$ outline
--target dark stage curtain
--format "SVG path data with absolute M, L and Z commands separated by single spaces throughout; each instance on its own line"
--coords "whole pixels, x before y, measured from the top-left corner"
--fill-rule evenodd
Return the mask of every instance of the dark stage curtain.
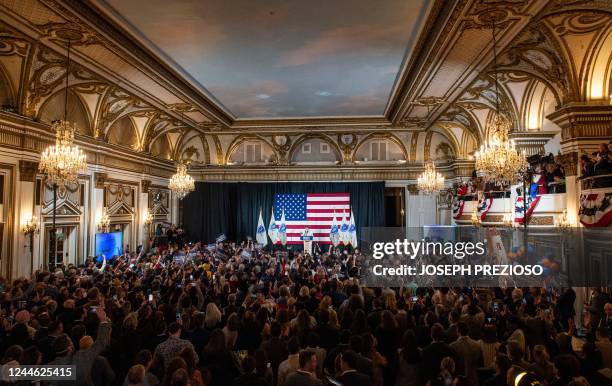
M 352 206 L 358 233 L 358 237 L 362 228 L 384 226 L 384 182 L 310 183 L 221 183 L 197 182 L 195 191 L 190 194 L 183 200 L 182 223 L 190 240 L 195 241 L 213 242 L 218 235 L 225 233 L 231 240 L 244 240 L 248 236 L 255 237 L 259 211 L 261 207 L 266 228 L 269 223 L 274 194 L 289 193 L 350 193 Z

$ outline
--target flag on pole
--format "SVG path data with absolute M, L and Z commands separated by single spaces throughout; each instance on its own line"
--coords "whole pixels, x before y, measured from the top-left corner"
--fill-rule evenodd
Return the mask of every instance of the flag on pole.
M 261 207 L 260 209 L 257 228 L 256 235 L 256 239 L 258 243 L 263 244 L 267 244 L 266 228 L 265 227 L 262 215 L 262 212 Z
M 274 214 L 274 209 L 272 209 L 271 217 L 270 222 L 268 228 L 268 235 L 272 243 L 272 244 L 276 244 L 278 241 L 278 231 Z
M 342 222 L 339 233 L 340 235 L 340 243 L 346 245 L 350 244 L 349 243 L 349 236 L 348 234 L 349 226 L 343 214 L 342 218 Z
M 357 248 L 358 246 L 356 230 L 356 227 L 353 213 L 351 208 L 351 211 L 350 220 L 348 232 L 349 238 L 349 242 L 352 246 L 353 248 Z
M 282 212 L 282 214 L 279 228 L 278 233 L 278 238 L 281 243 L 283 246 L 287 244 L 287 229 L 285 217 L 285 212 L 283 207 Z
M 339 239 L 339 230 L 338 226 L 335 212 L 334 211 L 333 219 L 330 231 L 329 237 L 331 242 L 334 246 L 335 247 L 339 244 L 340 240 Z

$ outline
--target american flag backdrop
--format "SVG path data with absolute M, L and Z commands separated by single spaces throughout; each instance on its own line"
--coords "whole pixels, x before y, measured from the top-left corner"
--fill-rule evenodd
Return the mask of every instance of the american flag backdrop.
M 274 194 L 274 215 L 276 220 L 277 226 L 279 226 L 283 208 L 285 212 L 286 225 L 287 229 L 287 244 L 303 244 L 300 235 L 304 230 L 305 226 L 309 226 L 314 236 L 314 241 L 320 244 L 331 244 L 329 234 L 335 212 L 338 226 L 342 225 L 342 215 L 347 223 L 350 221 L 350 193 L 308 193 L 306 194 Z

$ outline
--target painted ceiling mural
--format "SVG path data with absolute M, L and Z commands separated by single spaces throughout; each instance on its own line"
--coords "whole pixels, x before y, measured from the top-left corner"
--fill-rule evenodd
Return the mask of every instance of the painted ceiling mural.
M 183 75 L 204 89 L 236 118 L 258 118 L 332 116 L 382 116 L 405 55 L 410 55 L 433 1 L 427 0 L 334 0 L 257 0 L 226 1 L 222 0 L 100 0 L 119 20 L 123 19 L 131 32 L 179 68 Z
M 432 159 L 471 175 L 473 152 L 487 136 L 487 128 L 498 96 L 501 108 L 513 124 L 513 138 L 528 151 L 540 151 L 550 138 L 563 139 L 563 132 L 550 117 L 566 103 L 608 104 L 612 89 L 612 3 L 596 1 L 529 0 L 449 0 L 378 2 L 376 8 L 361 1 L 309 2 L 309 9 L 297 1 L 275 2 L 264 0 L 229 6 L 220 1 L 177 0 L 164 5 L 158 0 L 61 0 L 0 0 L 0 123 L 22 122 L 21 116 L 47 129 L 52 121 L 63 116 L 64 77 L 69 76 L 68 119 L 78 123 L 81 141 L 92 144 L 92 149 L 115 149 L 122 157 L 106 158 L 109 165 L 124 165 L 123 156 L 145 157 L 157 165 L 169 165 L 174 160 L 189 160 L 194 168 L 224 179 L 248 164 L 279 170 L 319 162 L 313 154 L 328 154 L 328 166 L 369 173 L 366 178 L 380 178 L 382 171 L 404 178 L 407 171 L 420 173 L 422 161 Z M 491 18 L 498 26 L 498 77 L 492 75 Z M 160 47 L 165 46 L 183 75 L 168 69 L 158 51 L 151 51 L 152 41 Z M 66 39 L 72 39 L 73 54 L 70 71 L 65 71 Z M 111 5 L 120 11 L 132 26 L 108 13 Z M 140 23 L 142 31 L 130 36 L 122 32 Z M 423 15 L 424 25 L 418 25 L 414 15 L 420 11 Z M 381 142 L 390 154 L 382 156 Z M 215 105 L 221 101 L 227 112 Z M 340 173 L 329 178 L 346 178 Z

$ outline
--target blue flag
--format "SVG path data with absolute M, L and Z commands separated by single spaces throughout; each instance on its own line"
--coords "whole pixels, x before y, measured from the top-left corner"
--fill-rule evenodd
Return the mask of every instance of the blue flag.
M 263 219 L 262 215 L 262 211 L 260 207 L 260 209 L 258 223 L 256 233 L 256 239 L 258 243 L 263 244 L 267 244 L 267 239 L 266 230 Z

